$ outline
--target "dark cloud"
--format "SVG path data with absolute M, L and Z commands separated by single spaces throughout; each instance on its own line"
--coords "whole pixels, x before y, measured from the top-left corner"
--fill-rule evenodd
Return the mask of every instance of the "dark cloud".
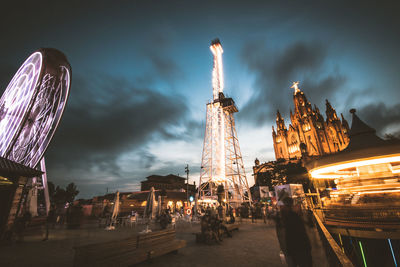
M 111 77 L 98 77 L 89 82 L 78 78 L 74 79 L 70 97 L 65 113 L 53 142 L 47 154 L 47 159 L 51 167 L 61 166 L 73 168 L 85 168 L 89 169 L 93 166 L 108 172 L 118 174 L 118 168 L 116 161 L 121 154 L 144 144 L 152 138 L 154 133 L 162 132 L 164 127 L 178 123 L 184 116 L 187 109 L 184 102 L 177 96 L 163 94 L 150 89 L 138 88 L 124 80 Z
M 2 95 L 6 88 L 7 88 L 8 84 L 11 80 L 16 72 L 17 72 L 18 68 L 10 65 L 0 65 L 0 95 Z
M 174 31 L 166 27 L 160 27 L 163 29 L 156 30 L 150 33 L 149 32 L 150 36 L 146 40 L 142 46 L 141 50 L 143 51 L 144 60 L 150 64 L 151 72 L 139 79 L 146 81 L 159 80 L 163 80 L 172 83 L 183 78 L 183 71 L 173 58 L 171 54 L 173 43 L 171 39 Z
M 293 105 L 291 95 L 293 89 L 290 89 L 292 81 L 300 81 L 300 87 L 306 94 L 312 103 L 322 103 L 324 99 L 328 98 L 346 83 L 346 78 L 337 68 L 333 70 L 326 70 L 326 63 L 328 56 L 328 52 L 327 47 L 318 42 L 297 42 L 290 45 L 281 51 L 276 51 L 267 47 L 265 43 L 261 42 L 252 42 L 244 46 L 242 54 L 242 61 L 246 65 L 250 72 L 254 73 L 256 78 L 254 86 L 255 93 L 242 110 L 240 116 L 248 117 L 251 122 L 258 124 L 270 123 L 274 117 L 277 109 L 280 109 L 282 113 L 288 116 L 289 110 Z
M 148 151 L 147 150 L 143 150 L 138 152 L 139 156 L 140 154 L 140 163 L 145 169 L 149 169 L 156 160 L 157 158 L 152 154 Z
M 71 96 L 62 121 L 47 154 L 49 176 L 57 183 L 78 182 L 81 193 L 89 195 L 96 190 L 121 186 L 137 185 L 149 172 L 163 174 L 183 172 L 184 163 L 160 160 L 149 149 L 148 143 L 169 140 L 199 141 L 204 135 L 204 121 L 193 120 L 187 106 L 197 102 L 174 93 L 197 87 L 193 82 L 210 78 L 208 41 L 216 36 L 220 37 L 226 49 L 225 59 L 232 65 L 245 65 L 250 73 L 245 80 L 255 77 L 254 94 L 244 107 L 240 107 L 238 125 L 250 122 L 246 131 L 250 131 L 261 124 L 272 125 L 275 112 L 278 107 L 286 118 L 289 114 L 289 108 L 293 108 L 291 82 L 300 80 L 300 86 L 310 101 L 324 111 L 324 98 L 331 99 L 331 104 L 358 108 L 360 117 L 378 129 L 388 129 L 398 124 L 398 105 L 390 106 L 382 104 L 367 105 L 380 93 L 382 102 L 390 95 L 395 99 L 395 85 L 400 83 L 396 71 L 400 59 L 398 30 L 400 24 L 399 5 L 387 2 L 377 5 L 375 1 L 355 1 L 307 2 L 254 0 L 250 4 L 244 1 L 203 1 L 196 4 L 174 0 L 157 4 L 153 1 L 126 1 L 117 5 L 101 0 L 94 5 L 89 1 L 45 1 L 23 2 L 11 1 L 3 6 L 6 11 L 0 19 L 3 26 L 1 47 L 3 52 L 0 70 L 0 91 L 5 88 L 17 69 L 5 65 L 22 63 L 27 56 L 38 47 L 56 47 L 67 55 L 74 69 Z M 381 84 L 370 84 L 371 88 L 381 88 L 383 92 L 359 88 L 354 78 L 369 76 Z M 104 75 L 87 75 L 87 71 L 100 70 L 124 76 L 126 80 Z M 129 174 L 118 159 L 129 154 L 133 158 Z M 241 61 L 228 59 L 243 45 Z M 268 37 L 274 40 L 266 44 L 253 39 L 263 39 Z M 125 159 L 124 164 L 130 164 L 130 159 Z M 336 59 L 341 68 L 335 67 Z M 201 99 L 203 94 L 194 94 Z
M 375 104 L 370 104 L 357 109 L 357 115 L 366 123 L 377 130 L 378 134 L 382 135 L 386 134 L 390 134 L 399 135 L 400 133 L 400 103 L 388 107 L 385 103 L 380 102 Z

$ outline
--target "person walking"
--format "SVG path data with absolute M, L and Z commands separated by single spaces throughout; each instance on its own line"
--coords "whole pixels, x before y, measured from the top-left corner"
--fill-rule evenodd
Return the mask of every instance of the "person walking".
M 256 209 L 254 205 L 253 204 L 250 208 L 252 220 L 252 223 L 255 223 L 256 221 Z
M 286 250 L 289 266 L 311 267 L 312 265 L 311 246 L 309 238 L 306 231 L 304 223 L 300 216 L 295 212 L 293 210 L 293 198 L 288 197 L 283 200 L 284 205 L 281 209 L 281 216 L 282 224 L 284 232 L 285 240 L 285 244 Z
M 266 207 L 264 204 L 261 209 L 263 220 L 266 225 L 267 221 Z

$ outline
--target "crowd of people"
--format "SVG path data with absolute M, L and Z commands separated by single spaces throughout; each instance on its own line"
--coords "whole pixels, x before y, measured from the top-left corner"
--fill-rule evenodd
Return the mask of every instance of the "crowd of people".
M 226 224 L 231 224 L 235 222 L 235 218 L 233 214 L 233 208 L 231 207 L 226 208 L 220 205 L 216 209 L 209 206 L 204 210 L 204 214 L 201 218 L 200 223 L 201 229 L 201 233 L 200 240 L 208 244 L 214 241 L 218 243 L 222 242 L 224 233 L 231 238 L 231 233 L 227 229 Z
M 284 260 L 288 266 L 296 266 L 307 267 L 312 266 L 311 245 L 306 229 L 306 225 L 313 227 L 314 223 L 309 209 L 302 208 L 301 205 L 294 205 L 292 197 L 287 197 L 281 201 L 281 205 L 262 204 L 258 203 L 251 205 L 245 203 L 235 209 L 231 207 L 225 209 L 220 205 L 216 207 L 211 205 L 200 207 L 199 213 L 201 215 L 201 231 L 204 241 L 208 243 L 214 241 L 219 244 L 222 240 L 222 236 L 225 232 L 230 237 L 230 233 L 224 227 L 226 223 L 232 223 L 237 220 L 241 221 L 245 218 L 251 218 L 251 222 L 255 223 L 259 220 L 270 226 L 275 225 L 278 239 Z
M 298 205 L 293 205 L 293 198 L 287 197 L 281 201 L 281 206 L 275 205 L 258 203 L 250 205 L 249 203 L 242 203 L 239 207 L 234 208 L 226 204 L 199 206 L 198 210 L 193 209 L 191 213 L 192 219 L 196 217 L 200 219 L 201 237 L 205 243 L 222 243 L 224 233 L 230 238 L 231 234 L 227 229 L 226 225 L 240 221 L 244 218 L 251 218 L 251 222 L 254 223 L 261 219 L 267 225 L 275 225 L 277 235 L 286 263 L 290 266 L 312 266 L 311 247 L 304 222 L 307 221 L 309 226 L 313 226 L 313 220 L 309 210 L 304 210 Z M 66 221 L 69 228 L 74 228 L 79 225 L 82 217 L 82 212 L 79 206 L 72 206 L 68 208 L 63 220 L 57 212 L 55 206 L 51 206 L 46 221 L 46 230 L 44 240 L 48 240 L 49 229 L 54 228 L 55 224 L 61 221 Z M 22 241 L 24 229 L 30 224 L 31 216 L 27 210 L 23 216 L 17 217 L 14 230 L 17 235 L 17 240 Z M 170 210 L 166 209 L 161 214 L 157 216 L 156 221 L 160 223 L 161 229 L 166 229 L 171 222 L 173 217 Z M 103 214 L 108 217 L 109 214 Z M 107 209 L 103 212 L 107 213 Z

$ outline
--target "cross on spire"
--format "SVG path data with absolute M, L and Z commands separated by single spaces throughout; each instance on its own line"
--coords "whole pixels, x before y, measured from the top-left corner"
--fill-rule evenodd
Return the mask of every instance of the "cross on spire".
M 300 92 L 300 91 L 299 87 L 298 89 L 299 81 L 295 82 L 294 81 L 291 87 L 292 88 L 295 90 L 294 94 L 297 94 L 295 93 Z

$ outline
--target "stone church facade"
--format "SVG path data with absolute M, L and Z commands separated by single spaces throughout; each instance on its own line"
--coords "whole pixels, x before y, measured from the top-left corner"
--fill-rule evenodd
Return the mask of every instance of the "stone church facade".
M 341 119 L 339 119 L 335 111 L 327 99 L 326 102 L 326 121 L 317 107 L 310 104 L 305 95 L 298 87 L 298 81 L 291 86 L 295 89 L 293 97 L 294 105 L 294 112 L 290 111 L 290 118 L 291 122 L 287 128 L 284 121 L 278 109 L 276 120 L 276 130 L 272 126 L 272 133 L 276 160 L 283 159 L 287 160 L 300 159 L 302 155 L 301 153 L 300 144 L 303 143 L 306 145 L 308 156 L 320 156 L 337 152 L 346 148 L 349 142 L 348 132 L 349 128 L 348 124 L 341 113 Z

